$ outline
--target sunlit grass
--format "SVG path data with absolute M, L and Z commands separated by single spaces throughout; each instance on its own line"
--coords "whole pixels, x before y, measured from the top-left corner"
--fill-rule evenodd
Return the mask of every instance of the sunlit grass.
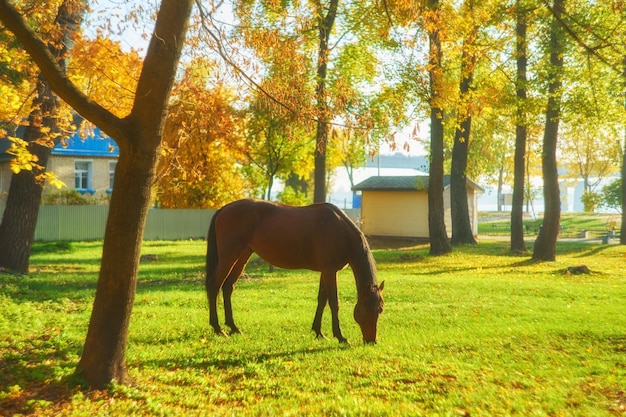
M 317 340 L 310 329 L 316 305 L 318 275 L 312 272 L 278 270 L 269 274 L 267 264 L 252 262 L 233 296 L 235 320 L 244 333 L 224 339 L 214 336 L 209 328 L 203 278 L 205 242 L 147 242 L 142 253 L 158 255 L 156 261 L 142 263 L 130 330 L 127 358 L 134 384 L 101 392 L 82 391 L 70 378 L 78 360 L 86 332 L 99 264 L 101 243 L 75 243 L 36 247 L 30 276 L 0 275 L 0 416 L 15 413 L 45 415 L 200 415 L 495 415 L 609 416 L 626 414 L 626 247 L 559 242 L 557 262 L 531 263 L 527 257 L 510 256 L 505 242 L 483 242 L 477 246 L 464 246 L 443 257 L 429 257 L 427 246 L 375 251 L 380 280 L 385 280 L 386 307 L 379 324 L 379 344 L 365 347 L 351 313 L 355 300 L 354 280 L 349 269 L 340 272 L 341 324 L 351 346 L 341 346 L 335 339 Z M 594 272 L 590 275 L 566 275 L 567 266 L 585 264 Z M 327 310 L 322 330 L 330 336 L 330 318 Z
M 588 237 L 593 238 L 598 238 L 612 230 L 619 232 L 621 223 L 621 217 L 619 214 L 599 213 L 562 213 L 560 219 L 561 230 L 560 237 L 565 238 L 575 238 L 580 236 L 582 231 L 588 231 Z M 478 234 L 495 236 L 493 235 L 510 236 L 510 213 L 499 213 L 497 214 L 484 212 L 480 214 L 482 218 L 487 220 L 478 222 Z M 525 218 L 523 223 L 525 228 L 525 234 L 530 238 L 535 238 L 544 219 L 539 218 Z

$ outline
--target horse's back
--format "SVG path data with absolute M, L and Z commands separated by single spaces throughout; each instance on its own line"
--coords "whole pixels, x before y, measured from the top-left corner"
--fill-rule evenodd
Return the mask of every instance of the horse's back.
M 349 253 L 356 239 L 350 221 L 333 205 L 326 203 L 320 203 L 302 207 L 296 207 L 260 200 L 247 200 L 237 200 L 223 207 L 217 220 L 217 230 L 227 239 L 240 244 L 244 243 L 265 260 L 279 267 L 298 269 L 302 268 L 315 270 L 340 269 L 348 262 Z

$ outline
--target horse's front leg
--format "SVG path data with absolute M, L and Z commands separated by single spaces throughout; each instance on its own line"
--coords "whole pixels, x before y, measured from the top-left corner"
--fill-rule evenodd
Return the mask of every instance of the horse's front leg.
M 320 278 L 320 281 L 318 295 L 318 303 L 315 316 L 312 327 L 312 330 L 316 333 L 316 337 L 319 339 L 325 338 L 321 330 L 323 312 L 327 303 L 328 298 L 324 287 L 323 274 Z
M 322 281 L 324 281 L 330 309 L 331 310 L 333 335 L 337 338 L 340 343 L 348 343 L 348 340 L 343 335 L 340 326 L 338 313 L 339 311 L 339 306 L 337 290 L 337 271 L 322 273 Z

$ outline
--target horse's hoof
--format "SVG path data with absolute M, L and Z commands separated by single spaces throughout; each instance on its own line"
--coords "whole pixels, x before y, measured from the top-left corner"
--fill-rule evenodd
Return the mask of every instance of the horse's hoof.
M 228 337 L 229 335 L 222 329 L 218 329 L 214 331 L 217 336 L 224 337 Z
M 239 328 L 235 327 L 233 327 L 232 329 L 231 327 L 230 335 L 241 334 L 242 334 L 242 332 Z
M 349 341 L 345 338 L 338 338 L 339 343 L 343 345 L 349 346 L 350 345 Z

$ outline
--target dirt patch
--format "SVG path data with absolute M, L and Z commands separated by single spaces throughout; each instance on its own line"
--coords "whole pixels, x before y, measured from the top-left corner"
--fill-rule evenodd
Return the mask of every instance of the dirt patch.
M 428 239 L 412 238 L 391 237 L 383 236 L 366 236 L 371 249 L 404 249 L 413 248 L 428 243 Z

